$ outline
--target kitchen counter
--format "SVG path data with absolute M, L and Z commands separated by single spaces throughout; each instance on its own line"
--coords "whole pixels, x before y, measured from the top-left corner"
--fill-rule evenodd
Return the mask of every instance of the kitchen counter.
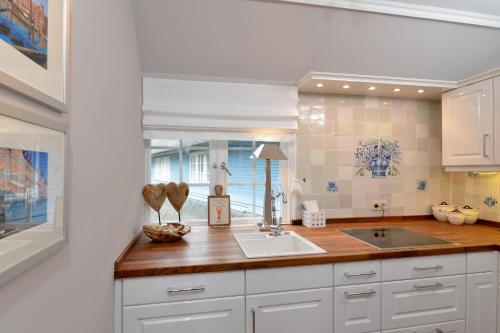
M 230 227 L 219 227 L 197 226 L 192 227 L 192 232 L 179 241 L 171 243 L 153 243 L 140 231 L 115 262 L 115 279 L 177 274 L 236 270 L 319 264 L 365 260 L 446 254 L 476 251 L 500 250 L 500 222 L 496 228 L 493 223 L 457 226 L 425 218 L 411 220 L 390 218 L 375 222 L 359 222 L 331 223 L 321 229 L 311 229 L 301 226 L 286 225 L 285 230 L 294 231 L 324 249 L 328 253 L 311 255 L 247 259 L 234 238 L 233 233 L 246 233 L 257 232 L 255 225 L 234 225 Z M 363 228 L 380 228 L 382 227 L 400 227 L 438 237 L 456 243 L 451 245 L 381 250 L 341 233 L 336 229 Z

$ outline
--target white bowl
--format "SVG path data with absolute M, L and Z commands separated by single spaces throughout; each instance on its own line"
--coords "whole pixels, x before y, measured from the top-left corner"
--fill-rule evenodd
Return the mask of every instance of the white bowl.
M 447 214 L 448 222 L 454 225 L 460 225 L 464 224 L 466 219 L 466 215 L 459 212 L 450 212 Z
M 477 220 L 479 216 L 479 210 L 477 209 L 472 208 L 468 206 L 464 206 L 459 208 L 458 207 L 458 211 L 463 214 L 465 215 L 465 224 L 474 224 Z
M 433 205 L 432 208 L 433 214 L 436 219 L 440 221 L 448 221 L 448 216 L 446 215 L 456 209 L 455 205 L 450 205 L 445 202 L 441 202 L 443 203 L 437 205 Z

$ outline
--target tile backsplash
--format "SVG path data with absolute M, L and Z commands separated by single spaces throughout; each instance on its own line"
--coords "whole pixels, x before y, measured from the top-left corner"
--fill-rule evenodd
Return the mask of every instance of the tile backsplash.
M 500 221 L 500 206 L 499 202 L 500 198 L 500 173 L 485 174 L 465 173 L 451 173 L 452 189 L 452 195 L 451 200 L 453 204 L 461 205 L 465 204 L 471 206 L 471 207 L 480 209 L 480 218 L 495 221 Z
M 382 213 L 372 210 L 372 200 L 385 200 L 387 204 L 386 215 L 418 215 L 431 214 L 431 204 L 451 200 L 450 185 L 450 174 L 445 173 L 441 163 L 441 114 L 439 102 L 413 99 L 394 99 L 360 96 L 315 95 L 303 94 L 299 96 L 300 117 L 297 141 L 297 179 L 304 179 L 302 200 L 317 200 L 320 207 L 325 210 L 327 218 L 378 216 Z

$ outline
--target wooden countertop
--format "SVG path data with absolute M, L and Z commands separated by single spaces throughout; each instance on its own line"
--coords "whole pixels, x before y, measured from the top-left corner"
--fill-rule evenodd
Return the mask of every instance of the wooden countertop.
M 234 238 L 232 233 L 258 232 L 253 225 L 239 225 L 228 227 L 218 227 L 198 226 L 192 227 L 192 232 L 179 241 L 172 243 L 152 243 L 141 231 L 115 262 L 115 279 L 176 274 L 277 267 L 341 262 L 444 254 L 474 251 L 500 250 L 500 227 L 495 227 L 493 223 L 456 226 L 428 219 L 418 219 L 407 221 L 391 219 L 387 221 L 354 223 L 332 223 L 321 229 L 311 229 L 301 226 L 285 226 L 285 230 L 293 230 L 322 248 L 328 253 L 323 254 L 253 259 L 247 259 Z M 396 226 L 438 237 L 456 243 L 453 245 L 385 250 L 378 249 L 339 232 L 337 229 L 354 228 L 395 227 Z

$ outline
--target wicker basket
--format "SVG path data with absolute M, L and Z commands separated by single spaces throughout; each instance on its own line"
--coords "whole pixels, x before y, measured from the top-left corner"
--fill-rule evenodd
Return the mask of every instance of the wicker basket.
M 169 242 L 176 241 L 180 239 L 191 231 L 191 227 L 187 225 L 180 223 L 168 223 L 163 225 L 155 225 L 149 224 L 143 226 L 143 230 L 144 234 L 154 241 L 165 242 Z

